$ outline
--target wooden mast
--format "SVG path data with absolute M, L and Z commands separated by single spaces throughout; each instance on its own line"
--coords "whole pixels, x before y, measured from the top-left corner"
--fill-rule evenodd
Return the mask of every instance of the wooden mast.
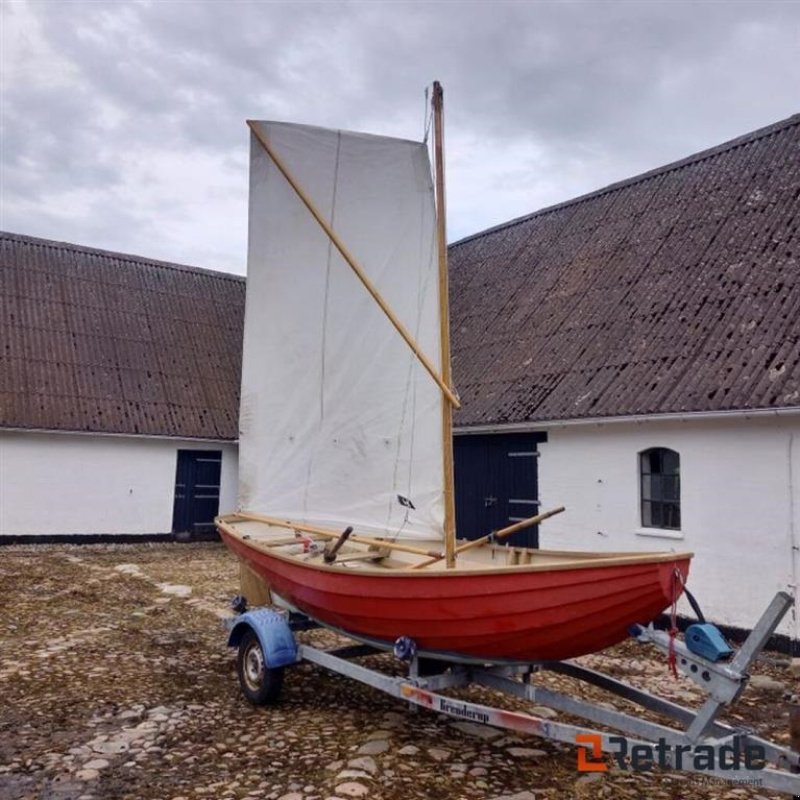
M 434 149 L 435 181 L 439 275 L 441 363 L 440 373 L 443 383 L 452 391 L 450 351 L 449 298 L 448 264 L 447 256 L 445 187 L 443 141 L 443 91 L 440 83 L 436 80 L 433 85 Z M 456 559 L 453 448 L 452 404 L 443 396 L 442 401 L 444 484 L 444 529 L 446 568 L 454 568 Z

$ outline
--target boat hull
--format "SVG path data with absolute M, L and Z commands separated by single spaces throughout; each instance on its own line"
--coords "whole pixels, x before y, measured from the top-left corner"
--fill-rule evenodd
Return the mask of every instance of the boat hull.
M 281 557 L 251 545 L 220 527 L 223 542 L 270 586 L 270 590 L 313 619 L 356 637 L 390 646 L 400 635 L 412 638 L 420 651 L 456 654 L 471 660 L 528 662 L 565 659 L 597 651 L 625 640 L 632 624 L 650 622 L 672 603 L 676 568 L 685 582 L 691 557 L 684 555 L 635 563 L 561 568 L 433 572 L 404 570 L 398 573 L 332 569 Z

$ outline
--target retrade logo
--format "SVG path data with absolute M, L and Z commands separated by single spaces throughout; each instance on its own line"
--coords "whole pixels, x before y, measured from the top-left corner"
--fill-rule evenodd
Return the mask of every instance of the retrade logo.
M 585 747 L 578 747 L 577 762 L 577 767 L 580 772 L 604 772 L 609 769 L 603 758 L 602 737 L 598 734 L 576 734 L 576 743 L 591 745 L 590 750 Z
M 581 772 L 604 772 L 609 769 L 605 757 L 610 755 L 621 770 L 648 771 L 657 768 L 691 769 L 698 772 L 713 771 L 763 770 L 766 765 L 766 751 L 762 745 L 748 743 L 743 747 L 739 738 L 734 738 L 731 743 L 715 747 L 708 745 L 670 745 L 662 737 L 654 744 L 632 744 L 623 736 L 607 736 L 608 749 L 604 751 L 603 738 L 600 734 L 576 734 L 575 741 L 579 745 L 577 755 L 577 769 Z

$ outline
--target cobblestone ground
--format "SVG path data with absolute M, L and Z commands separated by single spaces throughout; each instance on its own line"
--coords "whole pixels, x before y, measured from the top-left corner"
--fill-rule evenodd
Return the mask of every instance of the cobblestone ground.
M 235 653 L 226 647 L 220 618 L 227 614 L 227 600 L 238 591 L 236 563 L 220 545 L 158 545 L 4 547 L 0 552 L 0 800 L 91 800 L 177 800 L 246 798 L 272 800 L 325 800 L 329 798 L 516 798 L 593 798 L 690 799 L 779 797 L 757 788 L 701 782 L 697 777 L 678 773 L 630 773 L 611 766 L 606 774 L 579 775 L 574 748 L 528 737 L 518 737 L 425 712 L 411 713 L 397 700 L 307 664 L 288 671 L 280 704 L 272 709 L 254 709 L 241 698 L 235 673 Z M 775 740 L 788 742 L 786 700 L 798 681 L 778 656 L 758 664 L 759 679 L 747 689 L 733 722 L 752 725 Z M 696 707 L 701 698 L 691 683 L 670 678 L 662 657 L 632 643 L 582 661 Z M 497 704 L 498 697 L 485 690 L 468 690 L 470 699 Z M 307 641 L 324 644 L 332 635 L 317 631 L 300 634 Z M 549 686 L 576 692 L 566 678 L 546 677 Z M 377 656 L 365 662 L 396 669 L 390 656 Z

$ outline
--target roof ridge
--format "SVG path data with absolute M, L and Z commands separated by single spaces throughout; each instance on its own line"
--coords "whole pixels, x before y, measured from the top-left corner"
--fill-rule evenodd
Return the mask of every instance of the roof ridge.
M 195 274 L 202 274 L 224 280 L 232 280 L 238 282 L 246 281 L 246 276 L 228 272 L 193 266 L 149 258 L 142 256 L 86 246 L 68 242 L 47 239 L 0 230 L 0 239 L 7 239 L 23 243 L 39 246 L 70 251 L 137 263 L 150 266 Z
M 600 197 L 604 195 L 686 167 L 775 134 L 789 127 L 800 124 L 800 113 L 796 113 L 784 119 L 682 158 L 631 177 L 621 180 L 571 199 L 545 207 L 536 211 L 493 226 L 450 243 L 448 247 L 461 245 L 495 232 L 516 226 L 532 219 Z

